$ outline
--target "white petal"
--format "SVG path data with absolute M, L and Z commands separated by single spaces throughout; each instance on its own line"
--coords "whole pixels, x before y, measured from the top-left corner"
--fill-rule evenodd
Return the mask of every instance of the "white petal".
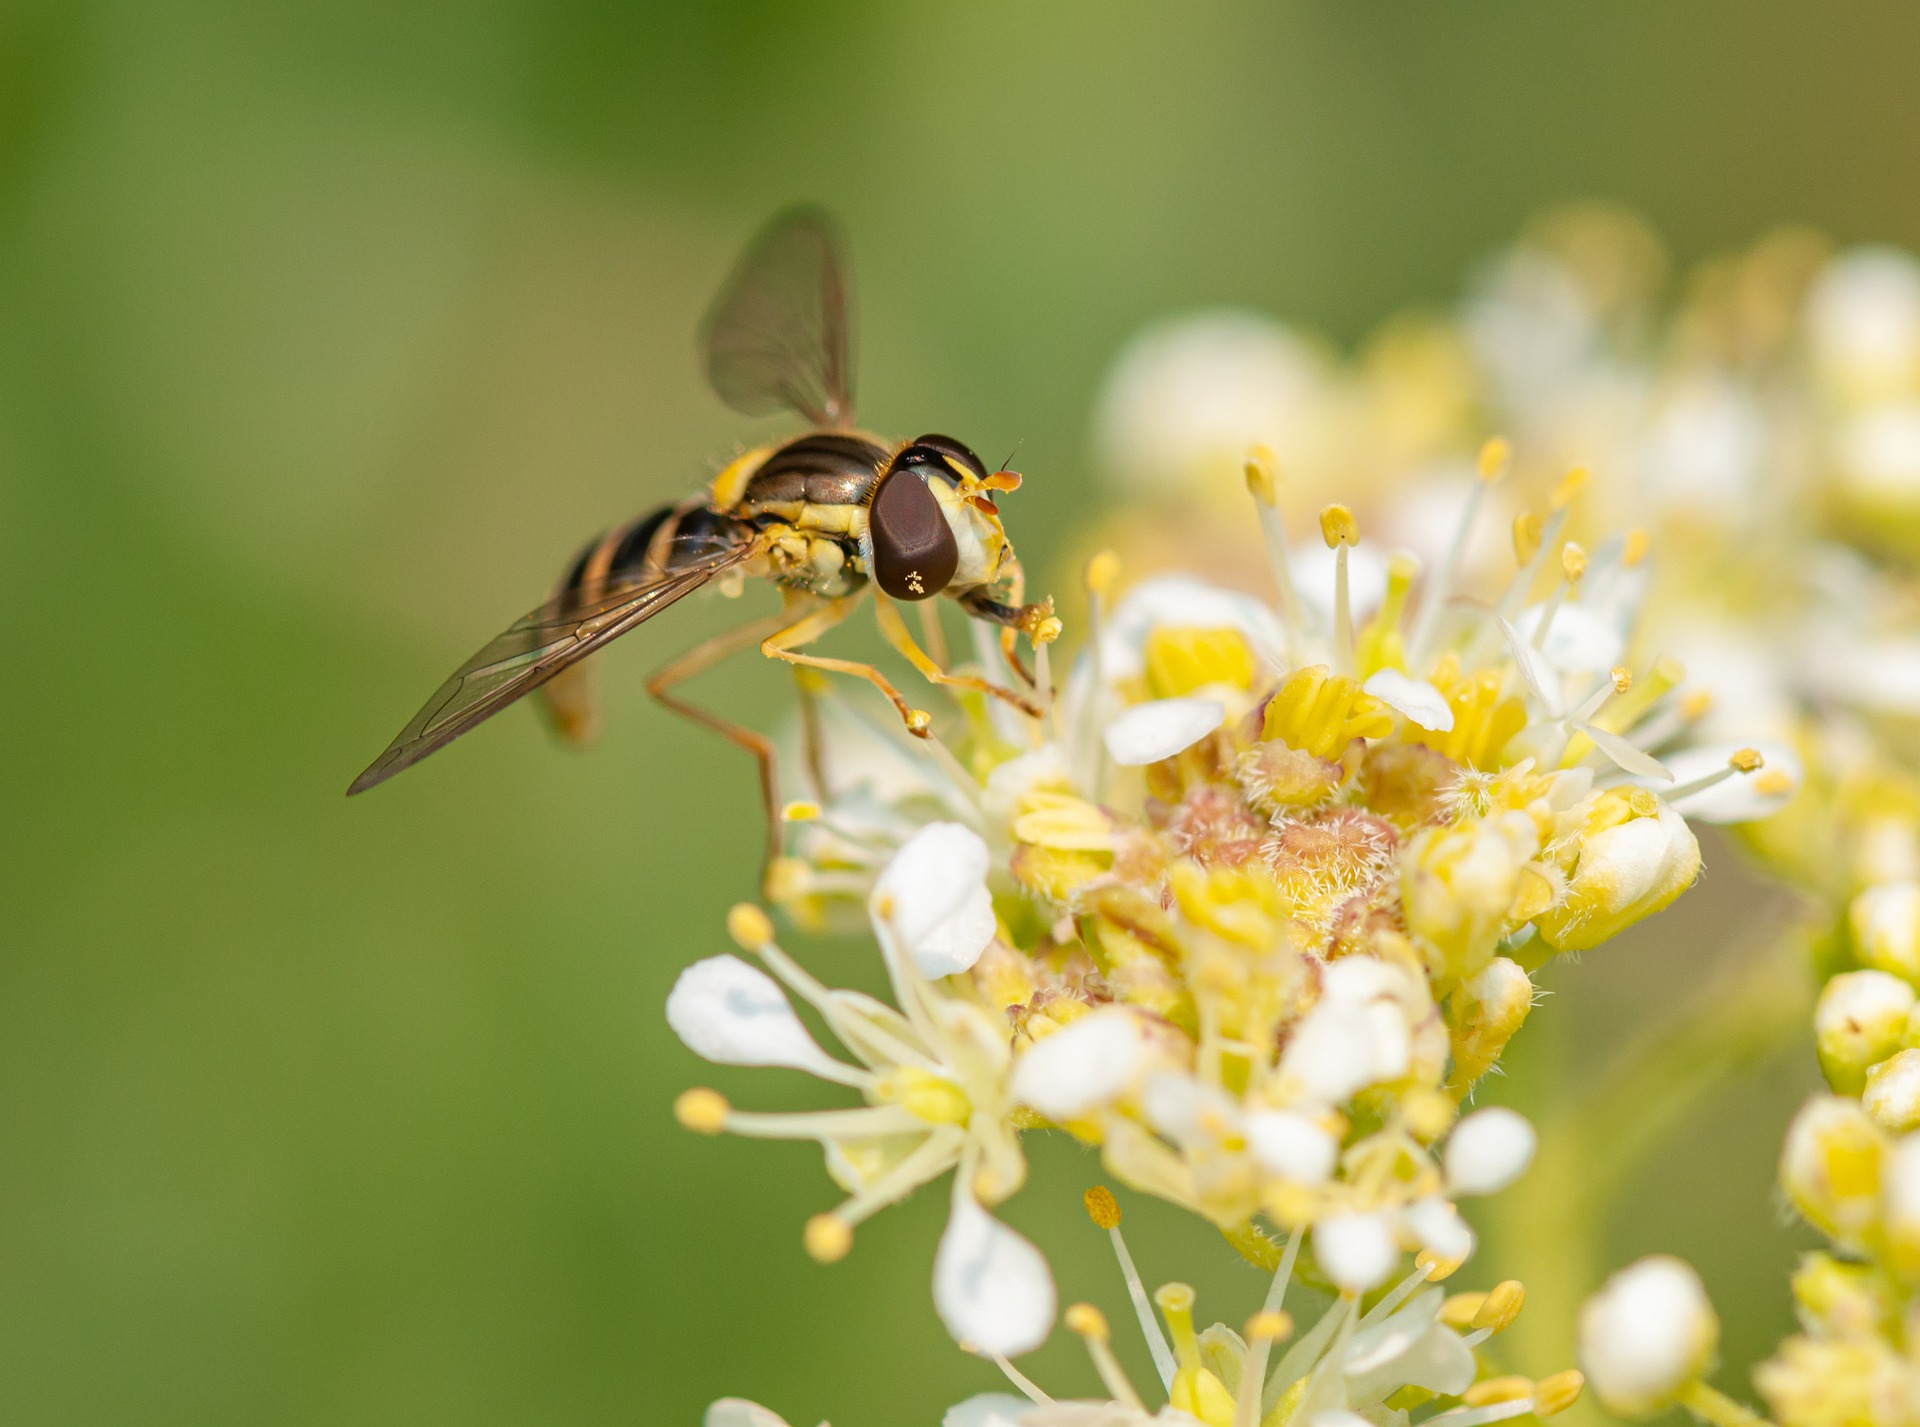
M 933 1288 L 936 1310 L 955 1340 L 979 1352 L 1013 1357 L 1039 1346 L 1049 1334 L 1055 1317 L 1056 1291 L 1045 1259 L 1030 1242 L 991 1216 L 961 1187 L 955 1194 L 952 1212 L 936 1253 Z
M 1312 1118 L 1294 1112 L 1265 1110 L 1251 1113 L 1246 1118 L 1245 1131 L 1251 1153 L 1264 1167 L 1285 1178 L 1304 1185 L 1320 1185 L 1330 1177 L 1337 1158 L 1338 1146 L 1332 1135 Z
M 1154 629 L 1166 626 L 1207 629 L 1228 627 L 1239 631 L 1265 663 L 1278 672 L 1287 643 L 1284 629 L 1275 613 L 1259 600 L 1240 592 L 1226 590 L 1189 576 L 1172 575 L 1148 579 L 1129 589 L 1102 627 L 1100 650 L 1103 676 L 1110 682 L 1138 676 L 1144 668 L 1144 645 Z
M 1289 1039 L 1279 1067 L 1283 1074 L 1297 1081 L 1309 1096 L 1335 1106 L 1374 1081 L 1375 1047 L 1366 1009 L 1325 997 L 1299 1024 Z
M 1491 1107 L 1474 1112 L 1462 1119 L 1449 1136 L 1444 1152 L 1448 1187 L 1455 1194 L 1492 1194 L 1508 1186 L 1522 1174 L 1530 1163 L 1538 1141 L 1533 1127 L 1523 1115 L 1504 1107 Z
M 1109 756 L 1122 766 L 1144 766 L 1178 754 L 1217 729 L 1225 719 L 1225 706 L 1213 699 L 1187 697 L 1159 700 L 1133 706 L 1108 724 L 1103 734 Z
M 770 1410 L 744 1399 L 729 1398 L 714 1401 L 703 1416 L 703 1427 L 788 1427 L 784 1420 Z
M 1375 1213 L 1351 1213 L 1331 1216 L 1315 1224 L 1312 1233 L 1314 1253 L 1321 1268 L 1337 1287 L 1358 1292 L 1371 1288 L 1386 1279 L 1399 1261 L 1399 1246 L 1386 1215 Z
M 1432 731 L 1446 732 L 1454 728 L 1454 714 L 1445 697 L 1435 685 L 1423 680 L 1416 680 L 1397 670 L 1381 669 L 1365 681 L 1363 690 L 1390 706 L 1420 727 Z
M 1672 784 L 1676 777 L 1665 764 L 1618 735 L 1590 723 L 1576 725 L 1602 753 L 1622 769 L 1637 776 Z
M 1224 1092 L 1187 1074 L 1167 1072 L 1149 1076 L 1142 1094 L 1142 1113 L 1154 1129 L 1187 1148 L 1213 1140 L 1240 1127 L 1239 1107 Z
M 1084 1016 L 1029 1046 L 1016 1060 L 1010 1082 L 1012 1097 L 1053 1120 L 1073 1119 L 1117 1099 L 1129 1091 L 1146 1055 L 1146 1040 L 1136 1017 L 1118 1008 L 1106 1008 Z
M 975 1395 L 948 1409 L 941 1419 L 941 1427 L 1017 1427 L 1023 1417 L 1035 1405 L 1025 1398 L 1002 1393 L 984 1393 Z
M 933 822 L 922 828 L 897 851 L 876 882 L 871 904 L 877 921 L 883 920 L 924 975 L 935 978 L 969 970 L 994 937 L 996 926 L 991 896 L 985 883 L 990 859 L 986 843 L 973 831 L 955 822 Z
M 667 1000 L 666 1013 L 671 1028 L 689 1048 L 707 1060 L 722 1064 L 789 1067 L 816 1072 L 840 1068 L 808 1034 L 774 979 L 733 955 L 721 955 L 695 963 L 681 972 Z
M 1444 1259 L 1462 1260 L 1471 1255 L 1475 1242 L 1474 1234 L 1454 1206 L 1444 1198 L 1428 1197 L 1413 1204 L 1404 1212 L 1407 1226 L 1426 1248 Z
M 1751 774 L 1736 773 L 1703 790 L 1671 799 L 1671 806 L 1689 820 L 1716 823 L 1736 823 L 1763 819 L 1782 809 L 1797 793 L 1805 777 L 1798 754 L 1784 743 L 1764 742 L 1752 745 L 1763 757 L 1763 768 Z M 1677 783 L 1689 783 L 1725 768 L 1731 755 L 1743 746 L 1729 742 L 1683 750 L 1664 761 Z M 1773 791 L 1760 791 L 1762 785 Z
M 1502 618 L 1499 622 L 1522 678 L 1535 699 L 1550 716 L 1558 717 L 1561 712 L 1558 690 L 1560 686 L 1558 677 L 1539 652 L 1524 639 L 1510 622 Z

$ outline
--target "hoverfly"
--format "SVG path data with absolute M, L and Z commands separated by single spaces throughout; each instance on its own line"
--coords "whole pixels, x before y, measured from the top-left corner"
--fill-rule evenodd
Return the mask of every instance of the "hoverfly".
M 582 745 L 597 731 L 597 698 L 589 656 L 705 585 L 768 578 L 783 591 L 782 612 L 720 635 L 659 669 L 647 682 L 652 698 L 755 754 L 769 823 L 769 856 L 779 854 L 778 788 L 771 741 L 674 695 L 674 686 L 751 644 L 790 665 L 863 677 L 889 700 L 913 734 L 927 736 L 929 720 L 874 666 L 802 651 L 852 612 L 870 584 L 878 585 L 877 618 L 884 637 L 933 683 L 983 691 L 1038 717 L 1031 700 L 981 678 L 951 673 L 917 644 L 892 601 L 917 602 L 945 594 L 973 618 L 998 626 L 1009 664 L 1026 678 L 1013 649 L 1018 631 L 1042 643 L 1058 631 L 1049 602 L 1022 604 L 1022 576 L 992 496 L 1019 488 L 1019 474 L 988 467 L 960 441 L 933 433 L 895 444 L 853 428 L 848 301 L 836 224 L 821 210 L 803 207 L 778 214 L 753 241 L 710 307 L 700 330 L 707 377 L 725 403 L 750 416 L 791 410 L 812 428 L 782 443 L 751 449 L 724 466 L 704 493 L 650 512 L 589 542 L 575 557 L 552 595 L 460 666 L 347 791 L 361 793 L 422 759 L 536 689 L 558 734 Z

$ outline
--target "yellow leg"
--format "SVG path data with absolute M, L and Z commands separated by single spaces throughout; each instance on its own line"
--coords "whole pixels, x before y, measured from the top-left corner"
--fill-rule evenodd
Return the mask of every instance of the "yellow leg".
M 972 689 L 1001 699 L 1030 717 L 1039 718 L 1043 714 L 1035 704 L 1015 693 L 981 678 L 949 674 L 913 640 L 912 635 L 894 603 L 883 595 L 876 594 L 876 617 L 883 637 L 932 683 L 939 686 Z
M 847 617 L 857 597 L 832 600 L 824 607 L 764 640 L 760 647 L 764 656 L 804 667 L 847 674 L 866 679 L 892 703 L 910 732 L 919 737 L 927 737 L 932 719 L 925 711 L 911 707 L 881 671 L 871 665 L 855 661 L 800 653 L 797 648 L 816 640 Z
M 709 729 L 753 755 L 757 762 L 767 828 L 767 865 L 780 856 L 782 822 L 774 745 L 768 738 L 669 693 L 674 686 L 710 668 L 731 655 L 788 627 L 793 619 L 790 612 L 757 620 L 719 635 L 691 649 L 649 677 L 646 687 L 649 695 L 666 708 Z

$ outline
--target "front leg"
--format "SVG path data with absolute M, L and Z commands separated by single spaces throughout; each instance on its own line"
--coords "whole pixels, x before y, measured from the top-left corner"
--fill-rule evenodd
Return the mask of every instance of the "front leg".
M 931 716 L 926 711 L 912 707 L 879 669 L 857 661 L 799 653 L 799 648 L 816 640 L 845 619 L 858 601 L 858 594 L 830 601 L 821 609 L 763 641 L 760 647 L 764 656 L 800 666 L 853 675 L 867 680 L 892 703 L 910 733 L 922 738 L 930 736 Z
M 938 686 L 964 688 L 979 691 L 1001 699 L 1029 717 L 1037 719 L 1043 716 L 1042 711 L 1032 702 L 1011 691 L 982 678 L 949 674 L 916 643 L 894 603 L 883 594 L 876 594 L 876 616 L 882 635 L 930 682 Z

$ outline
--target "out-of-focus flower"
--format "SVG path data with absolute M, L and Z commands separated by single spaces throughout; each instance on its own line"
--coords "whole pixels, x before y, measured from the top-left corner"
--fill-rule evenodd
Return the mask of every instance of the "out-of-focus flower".
M 1707 1371 L 1718 1343 L 1719 1323 L 1696 1272 L 1680 1259 L 1658 1256 L 1643 1259 L 1613 1275 L 1582 1309 L 1579 1328 L 1581 1365 L 1594 1394 L 1608 1410 L 1630 1417 L 1652 1416 L 1672 1403 Z

